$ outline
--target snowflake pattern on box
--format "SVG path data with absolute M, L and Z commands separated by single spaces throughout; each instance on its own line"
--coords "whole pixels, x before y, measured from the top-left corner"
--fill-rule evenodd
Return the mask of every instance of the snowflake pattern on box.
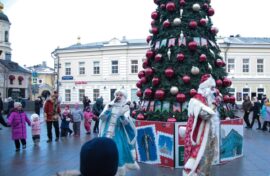
M 173 159 L 173 153 L 174 147 L 173 149 L 174 141 L 173 143 L 174 138 L 173 140 L 173 135 L 172 135 L 158 131 L 158 135 L 157 133 L 158 139 L 158 147 L 159 153 L 160 155 L 168 158 Z
M 155 125 L 145 125 L 147 126 L 137 127 L 137 141 L 136 146 L 138 153 L 137 152 L 139 162 L 143 162 L 151 164 L 160 164 L 160 157 L 158 153 L 157 146 L 157 139 L 155 133 L 156 130 Z

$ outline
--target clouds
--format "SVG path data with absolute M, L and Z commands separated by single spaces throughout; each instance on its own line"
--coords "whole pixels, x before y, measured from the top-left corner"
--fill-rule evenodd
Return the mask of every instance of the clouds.
M 4 12 L 9 18 L 11 22 L 10 40 L 12 44 L 13 54 L 12 59 L 22 65 L 24 64 L 28 65 L 39 64 L 44 60 L 48 62 L 50 66 L 53 66 L 53 60 L 50 54 L 57 46 L 64 47 L 77 43 L 77 37 L 81 36 L 81 43 L 85 43 L 109 40 L 114 37 L 121 38 L 125 35 L 128 39 L 141 38 L 145 38 L 149 33 L 151 18 L 151 12 L 155 10 L 156 6 L 152 0 L 58 0 L 2 0 L 5 6 Z M 269 0 L 258 0 L 256 4 L 251 0 L 213 0 L 212 5 L 216 12 L 213 18 L 214 25 L 219 28 L 220 32 L 218 35 L 227 36 L 234 34 L 240 34 L 244 36 L 252 36 L 269 37 L 269 26 L 267 23 L 267 16 L 266 11 L 270 4 Z

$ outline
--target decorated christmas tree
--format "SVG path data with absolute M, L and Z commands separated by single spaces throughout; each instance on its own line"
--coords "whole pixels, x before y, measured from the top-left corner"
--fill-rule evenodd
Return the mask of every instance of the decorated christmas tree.
M 139 80 L 136 85 L 139 88 L 136 96 L 140 97 L 140 108 L 132 113 L 132 116 L 141 120 L 151 120 L 166 121 L 169 119 L 174 119 L 177 121 L 187 121 L 187 106 L 190 98 L 196 94 L 202 75 L 211 74 L 216 82 L 216 86 L 222 96 L 222 102 L 219 108 L 221 119 L 229 116 L 234 117 L 228 108 L 227 104 L 235 102 L 235 98 L 228 93 L 228 88 L 231 84 L 231 80 L 226 77 L 225 63 L 221 56 L 221 52 L 216 41 L 217 28 L 213 26 L 210 16 L 214 16 L 215 10 L 210 6 L 211 0 L 153 0 L 157 6 L 156 10 L 150 15 L 152 19 L 150 33 L 152 34 L 147 37 L 147 41 L 150 49 L 146 51 L 146 58 L 142 65 L 144 69 L 138 73 Z

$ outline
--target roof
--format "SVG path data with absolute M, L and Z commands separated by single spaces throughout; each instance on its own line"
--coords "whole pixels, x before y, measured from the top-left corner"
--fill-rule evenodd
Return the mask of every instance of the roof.
M 56 49 L 59 50 L 65 50 L 82 49 L 89 49 L 104 48 L 114 46 L 143 46 L 147 45 L 146 41 L 142 39 L 133 39 L 129 40 L 125 39 L 120 40 L 116 38 L 114 38 L 109 41 L 101 42 L 97 42 L 85 44 L 81 44 L 79 43 L 72 45 L 68 47 Z
M 32 72 L 34 71 L 38 73 L 41 73 L 54 74 L 54 69 L 47 66 L 48 65 L 38 64 L 40 65 L 36 65 L 28 67 L 27 68 L 28 70 Z
M 0 64 L 1 64 L 5 67 L 10 71 L 17 72 L 26 73 L 30 73 L 28 74 L 32 73 L 30 72 L 19 65 L 17 64 L 19 63 L 13 62 L 8 60 L 0 59 Z
M 8 22 L 9 22 L 9 20 L 7 16 L 2 12 L 0 12 L 0 20 L 2 20 Z
M 270 44 L 270 38 L 264 38 L 248 37 L 227 37 L 229 38 L 224 38 L 224 43 L 239 44 L 247 44 L 245 45 L 253 44 L 251 45 L 258 44 Z

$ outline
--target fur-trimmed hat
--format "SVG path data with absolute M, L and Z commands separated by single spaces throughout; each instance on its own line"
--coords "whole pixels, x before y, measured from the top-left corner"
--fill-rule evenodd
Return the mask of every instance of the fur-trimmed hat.
M 210 74 L 206 74 L 202 76 L 200 82 L 199 88 L 202 89 L 214 87 L 216 86 L 215 80 L 213 78 Z
M 87 142 L 82 146 L 80 154 L 80 171 L 82 175 L 83 176 L 113 176 L 117 173 L 118 165 L 118 151 L 115 143 L 112 139 L 103 137 L 97 137 Z
M 116 94 L 121 93 L 122 93 L 125 98 L 127 99 L 127 93 L 125 89 L 119 89 L 115 91 L 114 95 L 116 96 Z
M 19 102 L 14 102 L 14 108 L 18 108 L 20 105 L 22 108 L 22 104 Z
M 31 115 L 31 120 L 33 121 L 37 119 L 39 119 L 39 115 L 35 113 Z

